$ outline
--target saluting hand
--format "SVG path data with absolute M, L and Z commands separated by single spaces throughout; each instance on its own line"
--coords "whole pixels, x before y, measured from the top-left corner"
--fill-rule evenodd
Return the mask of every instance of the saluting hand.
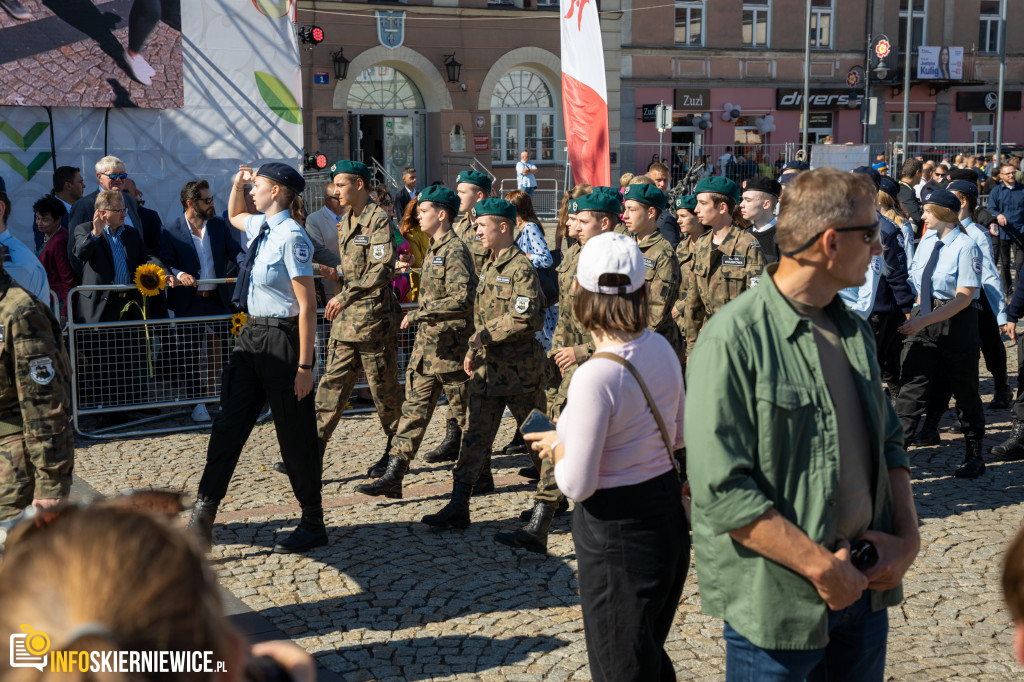
M 101 215 L 100 210 L 96 209 L 94 212 L 92 234 L 96 237 L 102 236 L 105 222 Z
M 253 169 L 249 166 L 244 164 L 239 164 L 239 171 L 236 175 L 234 182 L 235 186 L 241 186 L 251 184 L 255 178 Z

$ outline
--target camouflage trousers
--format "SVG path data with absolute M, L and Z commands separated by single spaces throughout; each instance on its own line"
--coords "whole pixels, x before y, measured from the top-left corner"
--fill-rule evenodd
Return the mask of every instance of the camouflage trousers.
M 327 343 L 327 358 L 324 375 L 319 383 L 315 400 L 318 436 L 321 440 L 329 441 L 340 419 L 357 380 L 360 369 L 364 370 L 383 430 L 389 437 L 395 434 L 401 412 L 403 393 L 398 380 L 397 343 L 361 342 L 344 342 L 332 339 Z
M 3 438 L 0 442 L 0 521 L 10 519 L 32 503 L 34 496 L 34 468 L 26 455 L 23 434 L 17 433 Z
M 393 445 L 395 453 L 410 461 L 414 459 L 424 436 L 426 428 L 431 419 L 442 389 L 448 400 L 448 415 L 457 421 L 461 430 L 465 431 L 467 427 L 468 387 L 470 377 L 462 370 L 444 373 L 425 375 L 410 366 L 407 371 L 405 389 L 405 398 Z
M 532 409 L 537 408 L 543 410 L 545 406 L 543 387 L 539 386 L 532 392 L 500 396 L 485 395 L 480 387 L 476 387 L 471 383 L 469 393 L 469 408 L 467 428 L 463 432 L 460 454 L 454 470 L 454 479 L 472 485 L 483 471 L 490 469 L 491 453 L 504 411 L 507 405 L 517 424 L 521 424 Z

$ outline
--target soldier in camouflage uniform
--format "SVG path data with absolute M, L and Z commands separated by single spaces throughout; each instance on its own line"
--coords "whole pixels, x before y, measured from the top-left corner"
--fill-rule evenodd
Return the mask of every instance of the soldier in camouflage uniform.
M 74 442 L 70 424 L 71 396 L 69 361 L 62 341 L 59 323 L 47 307 L 23 289 L 0 266 L 0 353 L 3 361 L 0 365 L 0 521 L 12 518 L 29 505 L 44 508 L 54 506 L 68 495 L 72 482 Z M 4 223 L 0 215 L 0 229 Z
M 658 230 L 658 218 L 667 206 L 668 196 L 654 185 L 640 183 L 627 185 L 622 196 L 624 203 L 623 221 L 637 243 L 644 257 L 649 302 L 648 329 L 664 336 L 682 360 L 685 354 L 685 343 L 672 317 L 672 309 L 678 299 L 681 286 L 681 272 L 673 248 Z
M 480 274 L 489 255 L 476 232 L 475 220 L 473 216 L 473 210 L 477 202 L 489 196 L 492 188 L 492 181 L 486 174 L 473 170 L 467 170 L 459 173 L 456 180 L 456 192 L 460 200 L 459 210 L 464 214 L 454 228 L 456 233 L 459 237 L 470 249 L 477 274 Z
M 328 301 L 325 310 L 326 320 L 333 321 L 324 375 L 318 386 L 315 400 L 321 452 L 325 449 L 339 421 L 356 382 L 360 368 L 364 370 L 382 426 L 387 436 L 387 446 L 383 456 L 367 473 L 378 478 L 385 470 L 401 410 L 403 394 L 398 378 L 397 351 L 400 307 L 391 287 L 397 250 L 392 222 L 384 210 L 370 200 L 369 190 L 370 172 L 365 163 L 339 160 L 331 169 L 331 178 L 339 190 L 341 205 L 349 210 L 339 228 L 340 262 L 339 269 L 341 292 Z
M 715 176 L 702 179 L 694 190 L 698 201 L 695 212 L 700 222 L 711 229 L 693 247 L 693 262 L 687 285 L 686 301 L 684 310 L 686 335 L 688 350 L 692 350 L 701 329 L 707 319 L 727 303 L 758 283 L 764 265 L 761 250 L 755 237 L 735 224 L 732 217 L 739 200 L 739 187 L 729 178 Z
M 695 215 L 696 195 L 680 195 L 675 198 L 673 203 L 676 210 L 676 218 L 682 234 L 682 239 L 676 250 L 676 255 L 680 265 L 682 286 L 678 300 L 673 307 L 672 314 L 676 324 L 684 338 L 686 333 L 684 312 L 689 276 L 692 268 L 694 248 L 698 239 L 706 232 L 706 228 Z M 685 357 L 682 364 L 685 371 Z
M 477 281 L 469 249 L 454 233 L 451 222 L 456 214 L 459 199 L 452 190 L 442 186 L 433 185 L 422 190 L 418 197 L 420 229 L 432 239 L 423 261 L 417 310 L 409 312 L 402 321 L 401 328 L 406 329 L 411 324 L 418 325 L 406 377 L 406 395 L 392 453 L 384 475 L 375 481 L 357 486 L 357 492 L 401 499 L 402 481 L 419 447 L 442 390 L 447 397 L 450 411 L 455 417 L 458 439 L 466 427 L 468 402 L 467 387 L 469 379 L 463 366 L 473 328 L 472 313 Z
M 453 493 L 449 502 L 439 513 L 425 516 L 421 521 L 437 528 L 467 528 L 470 522 L 469 499 L 478 477 L 489 474 L 489 457 L 506 405 L 514 415 L 524 416 L 533 408 L 544 409 L 545 356 L 535 333 L 541 329 L 543 322 L 543 295 L 538 276 L 528 257 L 514 244 L 516 210 L 510 203 L 502 199 L 483 199 L 476 204 L 477 233 L 491 254 L 481 273 L 474 306 L 475 330 L 464 363 L 466 374 L 473 374 L 469 390 L 469 420 L 454 473 Z

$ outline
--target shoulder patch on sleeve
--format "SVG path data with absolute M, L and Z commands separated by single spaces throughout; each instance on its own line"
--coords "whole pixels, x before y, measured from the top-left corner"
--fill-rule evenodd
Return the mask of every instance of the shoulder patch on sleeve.
M 48 357 L 35 358 L 29 362 L 29 373 L 32 380 L 39 385 L 47 385 L 52 381 L 55 375 L 52 358 Z
M 374 244 L 372 251 L 372 257 L 377 260 L 380 260 L 384 258 L 386 250 L 386 245 L 382 244 Z
M 306 263 L 310 261 L 311 257 L 311 250 L 308 244 L 303 241 L 296 241 L 293 245 L 292 249 L 294 258 L 301 263 Z
M 982 270 L 982 257 L 972 257 L 972 267 L 973 271 L 977 274 L 981 274 Z
M 515 312 L 521 314 L 526 313 L 529 309 L 530 303 L 530 299 L 524 296 L 520 296 L 515 299 L 514 308 Z

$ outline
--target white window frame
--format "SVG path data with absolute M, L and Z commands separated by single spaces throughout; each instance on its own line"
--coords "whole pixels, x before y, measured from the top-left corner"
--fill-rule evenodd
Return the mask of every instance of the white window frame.
M 899 10 L 898 15 L 900 19 L 906 19 L 909 10 L 912 10 L 911 22 L 915 22 L 920 21 L 921 27 L 920 42 L 914 46 L 914 50 L 913 54 L 917 54 L 919 46 L 924 45 L 927 38 L 926 32 L 927 26 L 927 17 L 929 6 L 929 0 L 923 0 L 923 9 L 919 10 L 913 9 L 919 0 L 907 0 L 907 4 L 908 10 L 901 9 Z M 906 35 L 906 30 L 904 26 L 897 39 L 897 44 L 901 45 L 905 39 Z M 912 27 L 911 33 L 912 41 L 915 32 Z M 903 46 L 904 52 L 907 46 Z
M 691 12 L 695 10 L 700 12 L 700 17 L 701 29 L 698 43 L 687 42 L 687 43 L 674 42 L 676 46 L 693 48 L 700 47 L 704 47 L 706 36 L 707 15 L 706 6 L 706 0 L 677 0 L 675 4 L 675 11 L 685 10 L 686 14 L 685 27 L 687 36 L 691 35 L 689 30 L 692 20 L 692 16 Z M 675 27 L 677 31 L 680 25 L 676 23 Z
M 977 143 L 981 142 L 991 144 L 994 139 L 994 123 L 995 117 L 994 113 L 980 112 L 976 112 L 971 115 L 972 135 L 972 142 Z M 983 117 L 987 117 L 987 123 L 979 124 L 977 120 L 979 116 Z M 979 140 L 981 134 L 985 134 L 985 139 Z
M 1000 20 L 999 9 L 999 0 L 995 0 L 996 10 L 996 14 L 980 13 L 979 18 L 979 37 L 978 52 L 986 54 L 1000 53 L 1000 37 L 999 24 Z M 993 44 L 981 44 L 981 26 L 985 26 L 984 32 L 986 43 L 989 41 L 989 37 L 994 34 Z
M 754 13 L 753 16 L 751 35 L 752 43 L 742 43 L 743 47 L 766 48 L 770 48 L 771 44 L 772 21 L 771 0 L 752 0 L 743 3 L 742 8 L 743 13 L 750 11 Z M 760 14 L 764 14 L 766 27 L 764 44 L 757 43 L 757 31 L 758 19 Z M 741 13 L 741 22 L 743 16 Z
M 812 7 L 811 11 L 812 15 L 812 24 L 815 28 L 815 33 L 811 42 L 811 49 L 824 51 L 829 50 L 834 50 L 834 16 L 835 0 L 829 0 L 829 7 Z M 828 35 L 827 38 L 828 42 L 826 46 L 822 47 L 819 40 L 822 33 L 821 28 L 821 18 L 827 14 L 829 21 Z
M 920 142 L 920 129 L 922 120 L 922 116 L 921 112 L 909 112 L 907 135 L 910 140 L 903 142 L 916 143 Z M 889 125 L 888 140 L 892 142 L 899 142 L 902 135 L 902 120 L 903 112 L 889 112 Z
M 538 79 L 546 87 L 551 104 L 550 108 L 536 107 L 494 107 L 490 108 L 491 157 L 493 166 L 506 166 L 515 165 L 519 160 L 519 156 L 526 142 L 526 115 L 537 115 L 537 128 L 534 146 L 529 150 L 532 162 L 539 166 L 558 164 L 558 152 L 556 146 L 558 131 L 558 114 L 555 106 L 554 91 L 548 81 L 534 70 L 518 67 L 510 70 L 506 75 L 514 71 L 526 71 Z M 516 116 L 516 148 L 510 151 L 512 157 L 506 157 L 506 149 L 508 142 L 506 117 Z M 542 136 L 542 119 L 544 115 L 551 115 L 551 135 L 547 137 Z M 543 144 L 546 139 L 551 141 L 552 154 L 550 159 L 543 159 Z M 499 137 L 493 136 L 497 116 L 499 120 Z

